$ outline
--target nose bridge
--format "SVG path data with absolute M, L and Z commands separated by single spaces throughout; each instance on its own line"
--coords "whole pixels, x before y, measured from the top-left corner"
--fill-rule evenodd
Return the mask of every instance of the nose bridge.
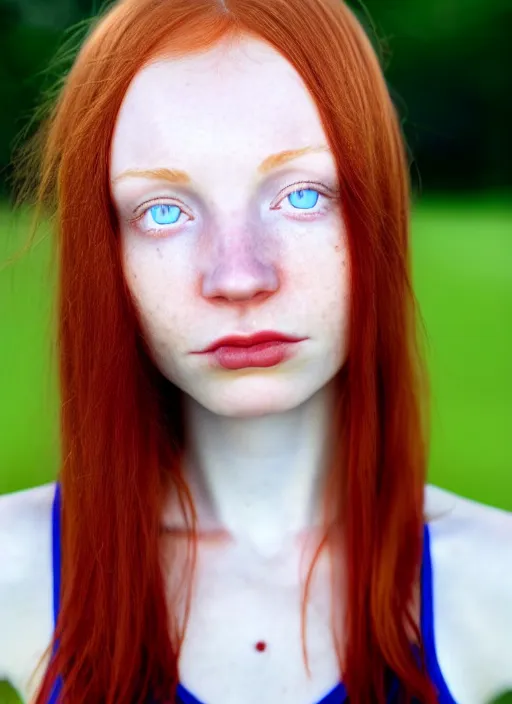
M 202 252 L 203 268 L 203 294 L 208 297 L 224 297 L 230 299 L 250 298 L 264 291 L 271 292 L 278 289 L 276 254 L 275 249 L 272 245 L 270 236 L 261 223 L 238 214 L 233 214 L 224 220 L 215 224 L 206 236 L 207 240 Z
M 212 258 L 222 263 L 230 263 L 235 267 L 251 267 L 263 255 L 264 245 L 264 234 L 261 228 L 257 228 L 255 223 L 251 223 L 248 219 L 232 218 L 225 227 L 221 225 L 215 228 L 212 239 Z

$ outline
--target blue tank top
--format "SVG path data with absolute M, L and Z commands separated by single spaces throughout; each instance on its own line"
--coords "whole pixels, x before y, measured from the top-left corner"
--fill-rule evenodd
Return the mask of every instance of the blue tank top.
M 442 674 L 436 654 L 433 621 L 432 568 L 430 550 L 430 537 L 428 524 L 424 523 L 424 547 L 421 571 L 421 629 L 425 650 L 427 668 L 438 694 L 438 704 L 457 704 L 450 692 Z M 61 558 L 60 524 L 61 516 L 61 492 L 59 482 L 56 482 L 52 518 L 53 574 L 53 601 L 54 625 L 56 625 L 59 611 Z M 344 686 L 341 682 L 325 695 L 317 704 L 349 704 L 349 700 Z M 204 704 L 183 686 L 179 684 L 177 690 L 177 699 L 176 704 Z M 59 696 L 62 686 L 61 678 L 58 678 L 52 691 L 48 704 L 60 704 Z M 395 677 L 392 682 L 388 696 L 388 704 L 393 704 L 399 692 L 399 682 Z

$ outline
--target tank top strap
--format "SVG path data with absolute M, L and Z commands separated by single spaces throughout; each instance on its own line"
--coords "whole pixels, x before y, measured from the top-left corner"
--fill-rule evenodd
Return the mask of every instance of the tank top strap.
M 53 575 L 53 602 L 54 626 L 56 626 L 60 604 L 61 563 L 61 489 L 59 481 L 56 482 L 52 511 L 52 553 Z
M 61 514 L 62 510 L 61 489 L 59 481 L 56 481 L 52 510 L 52 556 L 53 578 L 53 603 L 54 629 L 56 627 L 60 605 L 61 567 Z M 58 704 L 60 701 L 60 695 L 62 688 L 62 680 L 60 675 L 55 682 L 47 704 Z M 58 641 L 55 641 L 52 653 L 53 658 L 58 646 Z
M 421 630 L 425 651 L 426 663 L 429 674 L 437 690 L 439 704 L 457 704 L 450 692 L 443 676 L 436 653 L 434 627 L 434 604 L 431 547 L 430 528 L 426 521 L 424 527 L 424 538 L 421 577 Z

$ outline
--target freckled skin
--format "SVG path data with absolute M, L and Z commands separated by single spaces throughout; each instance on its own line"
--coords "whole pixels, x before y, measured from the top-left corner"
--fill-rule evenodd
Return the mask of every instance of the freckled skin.
M 345 229 L 338 200 L 317 184 L 338 187 L 335 162 L 330 152 L 306 154 L 262 176 L 257 166 L 271 153 L 328 143 L 315 104 L 297 73 L 280 54 L 263 42 L 251 38 L 227 50 L 221 45 L 203 55 L 159 60 L 140 70 L 129 89 L 116 124 L 111 155 L 111 181 L 128 169 L 183 169 L 193 178 L 192 185 L 184 186 L 146 179 L 127 179 L 114 184 L 111 191 L 119 216 L 124 269 L 130 291 L 138 303 L 142 324 L 155 362 L 164 375 L 212 413 L 226 416 L 245 417 L 285 411 L 303 403 L 332 379 L 345 361 L 348 314 L 349 272 Z M 275 367 L 233 371 L 212 368 L 205 357 L 190 354 L 229 334 L 246 334 L 269 329 L 310 339 L 301 343 L 294 358 Z M 176 225 L 156 225 L 149 212 L 143 218 L 144 226 L 161 228 L 157 237 L 140 229 L 142 221 L 131 225 L 129 214 L 143 203 L 177 205 L 184 211 Z M 321 194 L 312 214 L 293 206 L 288 197 L 297 181 Z

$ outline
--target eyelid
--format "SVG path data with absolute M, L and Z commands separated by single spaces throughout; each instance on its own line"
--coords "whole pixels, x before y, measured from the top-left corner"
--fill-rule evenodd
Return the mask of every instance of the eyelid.
M 336 198 L 340 189 L 334 189 L 321 182 L 317 181 L 300 180 L 283 188 L 270 204 L 270 209 L 277 209 L 274 207 L 292 193 L 301 190 L 315 190 L 319 192 L 327 198 Z M 134 214 L 129 220 L 129 224 L 133 225 L 140 221 L 152 207 L 159 205 L 176 205 L 191 220 L 196 219 L 188 211 L 187 207 L 180 199 L 171 197 L 162 196 L 150 199 L 142 203 L 135 209 Z M 155 232 L 160 232 L 164 233 L 172 229 L 163 227 L 159 228 L 152 228 L 145 230 L 146 233 Z M 320 191 L 314 186 L 319 186 L 322 190 Z
M 157 205 L 175 205 L 185 212 L 189 211 L 188 210 L 185 204 L 180 199 L 169 196 L 160 196 L 148 200 L 140 204 L 133 212 L 133 217 L 129 219 L 131 224 L 139 219 L 151 208 Z M 188 213 L 190 217 L 193 217 Z
M 340 189 L 330 187 L 319 181 L 314 181 L 303 179 L 288 185 L 282 189 L 272 202 L 273 203 L 284 197 L 295 190 L 306 190 L 310 187 L 315 186 L 320 186 L 326 190 L 328 194 L 331 194 L 334 198 Z M 186 212 L 188 210 L 186 205 L 179 198 L 172 196 L 161 196 L 149 199 L 140 204 L 133 212 L 133 221 L 134 221 L 149 208 L 160 203 L 177 205 Z M 167 202 L 172 200 L 172 204 Z
M 319 181 L 314 181 L 302 180 L 289 185 L 280 191 L 280 192 L 272 202 L 270 206 L 272 209 L 276 203 L 278 203 L 290 194 L 299 190 L 319 190 L 313 187 L 315 186 L 321 186 L 323 190 L 321 192 L 324 196 L 333 198 L 336 197 L 338 191 Z

